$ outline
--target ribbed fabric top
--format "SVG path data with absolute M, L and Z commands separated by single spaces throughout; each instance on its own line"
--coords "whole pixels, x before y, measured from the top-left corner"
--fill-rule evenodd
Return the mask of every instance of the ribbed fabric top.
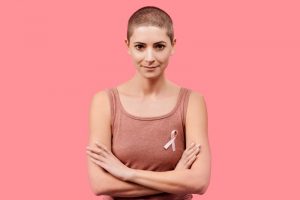
M 110 99 L 111 115 L 112 150 L 115 156 L 123 163 L 130 168 L 137 169 L 155 171 L 166 171 L 173 170 L 180 159 L 182 154 L 185 149 L 185 122 L 188 100 L 191 90 L 184 88 L 180 88 L 180 90 L 175 107 L 170 112 L 163 115 L 151 117 L 146 117 L 136 116 L 129 113 L 124 108 L 120 99 L 117 88 L 112 88 L 107 90 Z M 108 199 L 149 199 L 153 200 L 164 199 L 172 200 L 183 199 L 192 199 L 192 195 L 187 195 L 181 196 L 165 193 L 164 194 L 147 196 L 136 198 L 105 198 Z M 167 149 L 163 147 L 169 142 L 171 144 Z M 178 134 L 170 134 L 175 131 Z M 173 138 L 174 141 L 169 141 Z

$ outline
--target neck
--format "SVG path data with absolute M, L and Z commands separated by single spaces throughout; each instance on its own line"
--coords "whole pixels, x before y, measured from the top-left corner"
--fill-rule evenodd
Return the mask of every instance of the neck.
M 139 74 L 137 74 L 130 80 L 131 84 L 130 83 L 131 87 L 136 91 L 138 91 L 139 95 L 144 97 L 149 96 L 147 97 L 153 96 L 151 97 L 156 96 L 164 90 L 166 89 L 169 84 L 169 82 L 165 79 L 164 75 L 163 75 L 156 79 L 147 79 L 143 77 L 139 76 Z

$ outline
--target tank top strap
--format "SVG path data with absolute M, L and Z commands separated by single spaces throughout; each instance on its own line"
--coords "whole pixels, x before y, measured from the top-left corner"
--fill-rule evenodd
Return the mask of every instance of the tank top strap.
M 116 94 L 114 93 L 114 89 L 112 88 L 107 89 L 106 91 L 108 95 L 110 104 L 111 116 L 111 127 L 113 127 L 115 119 L 116 113 Z
M 191 90 L 183 87 L 180 92 L 177 101 L 177 103 L 172 112 L 167 114 L 167 116 L 173 113 L 174 112 L 179 111 L 182 121 L 182 125 L 185 126 L 185 122 L 187 110 L 188 103 L 190 92 L 191 94 Z M 111 126 L 113 127 L 115 119 L 118 114 L 120 107 L 122 106 L 119 98 L 118 95 L 116 88 L 108 88 L 107 91 L 109 98 L 111 114 Z M 152 118 L 157 118 L 155 117 L 154 117 Z
M 191 95 L 192 90 L 185 88 L 183 88 L 182 101 L 181 100 L 180 110 L 182 122 L 183 127 L 185 128 L 186 120 L 187 110 L 189 99 L 190 93 Z

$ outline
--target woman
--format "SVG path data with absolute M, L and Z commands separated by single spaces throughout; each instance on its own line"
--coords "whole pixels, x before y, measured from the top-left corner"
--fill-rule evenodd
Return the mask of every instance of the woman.
M 107 195 L 104 199 L 192 199 L 192 194 L 203 194 L 209 185 L 210 175 L 210 151 L 207 132 L 207 115 L 204 97 L 196 92 L 179 86 L 167 79 L 164 72 L 168 64 L 169 57 L 173 54 L 176 42 L 173 32 L 172 21 L 169 15 L 158 7 L 148 6 L 136 11 L 130 18 L 128 22 L 127 38 L 125 42 L 136 69 L 136 73 L 132 79 L 114 88 L 101 91 L 95 94 L 91 102 L 90 117 L 90 129 L 89 146 L 87 146 L 88 164 L 88 169 L 91 187 L 95 195 Z

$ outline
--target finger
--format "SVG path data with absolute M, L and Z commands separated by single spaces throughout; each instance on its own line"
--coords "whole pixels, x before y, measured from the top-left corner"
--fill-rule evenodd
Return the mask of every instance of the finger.
M 191 143 L 191 144 L 188 148 L 187 147 L 183 153 L 183 156 L 185 156 L 189 155 L 191 150 L 194 148 L 195 144 L 196 143 Z
M 96 144 L 95 145 L 94 147 L 90 147 L 88 146 L 85 148 L 93 153 L 99 154 L 100 156 L 100 154 L 104 156 L 104 157 L 108 155 L 107 154 L 105 150 L 102 149 L 104 148 L 100 148 L 102 147 Z
M 194 156 L 190 159 L 189 160 L 186 164 L 189 169 L 197 158 L 197 156 L 196 155 L 192 155 Z
M 101 161 L 105 160 L 104 159 L 104 157 L 100 154 L 96 154 L 89 151 L 86 151 L 86 152 L 91 158 Z
M 98 148 L 93 148 L 88 146 L 87 145 L 86 150 L 96 154 L 100 154 L 102 150 Z
M 106 146 L 100 143 L 97 142 L 95 143 L 97 147 L 98 147 L 102 150 L 109 154 L 110 152 L 106 147 Z
M 199 152 L 201 148 L 201 146 L 199 145 L 198 145 L 194 146 L 194 147 L 191 151 L 191 153 Z
M 191 155 L 195 154 L 196 155 L 200 153 L 201 147 L 201 146 L 194 148 L 191 154 Z
M 195 143 L 193 143 L 185 150 L 188 151 L 192 149 L 193 149 L 193 148 L 195 145 Z
M 103 162 L 95 159 L 93 158 L 91 158 L 91 161 L 95 164 L 101 167 L 103 166 Z
M 194 156 L 197 156 L 195 155 L 197 154 L 193 153 L 191 154 L 186 158 L 185 163 L 185 164 L 189 162 Z
M 186 151 L 186 155 L 187 157 L 194 153 L 195 149 L 196 151 L 198 147 L 194 144 L 191 148 Z
M 95 145 L 86 146 L 86 149 L 89 150 L 90 150 L 96 153 L 99 153 L 104 150 L 97 145 L 96 146 L 96 142 Z
M 100 161 L 93 159 L 91 159 L 92 162 L 97 165 L 103 169 L 107 172 L 108 172 L 107 169 L 108 166 L 107 165 L 105 162 Z
M 188 162 L 191 158 L 192 160 L 193 156 L 197 156 L 199 154 L 200 150 L 200 148 L 196 147 L 198 148 L 195 148 L 193 152 L 189 155 L 185 161 Z
M 201 149 L 201 145 L 197 145 L 197 151 L 196 149 L 198 155 L 199 152 L 200 154 Z

